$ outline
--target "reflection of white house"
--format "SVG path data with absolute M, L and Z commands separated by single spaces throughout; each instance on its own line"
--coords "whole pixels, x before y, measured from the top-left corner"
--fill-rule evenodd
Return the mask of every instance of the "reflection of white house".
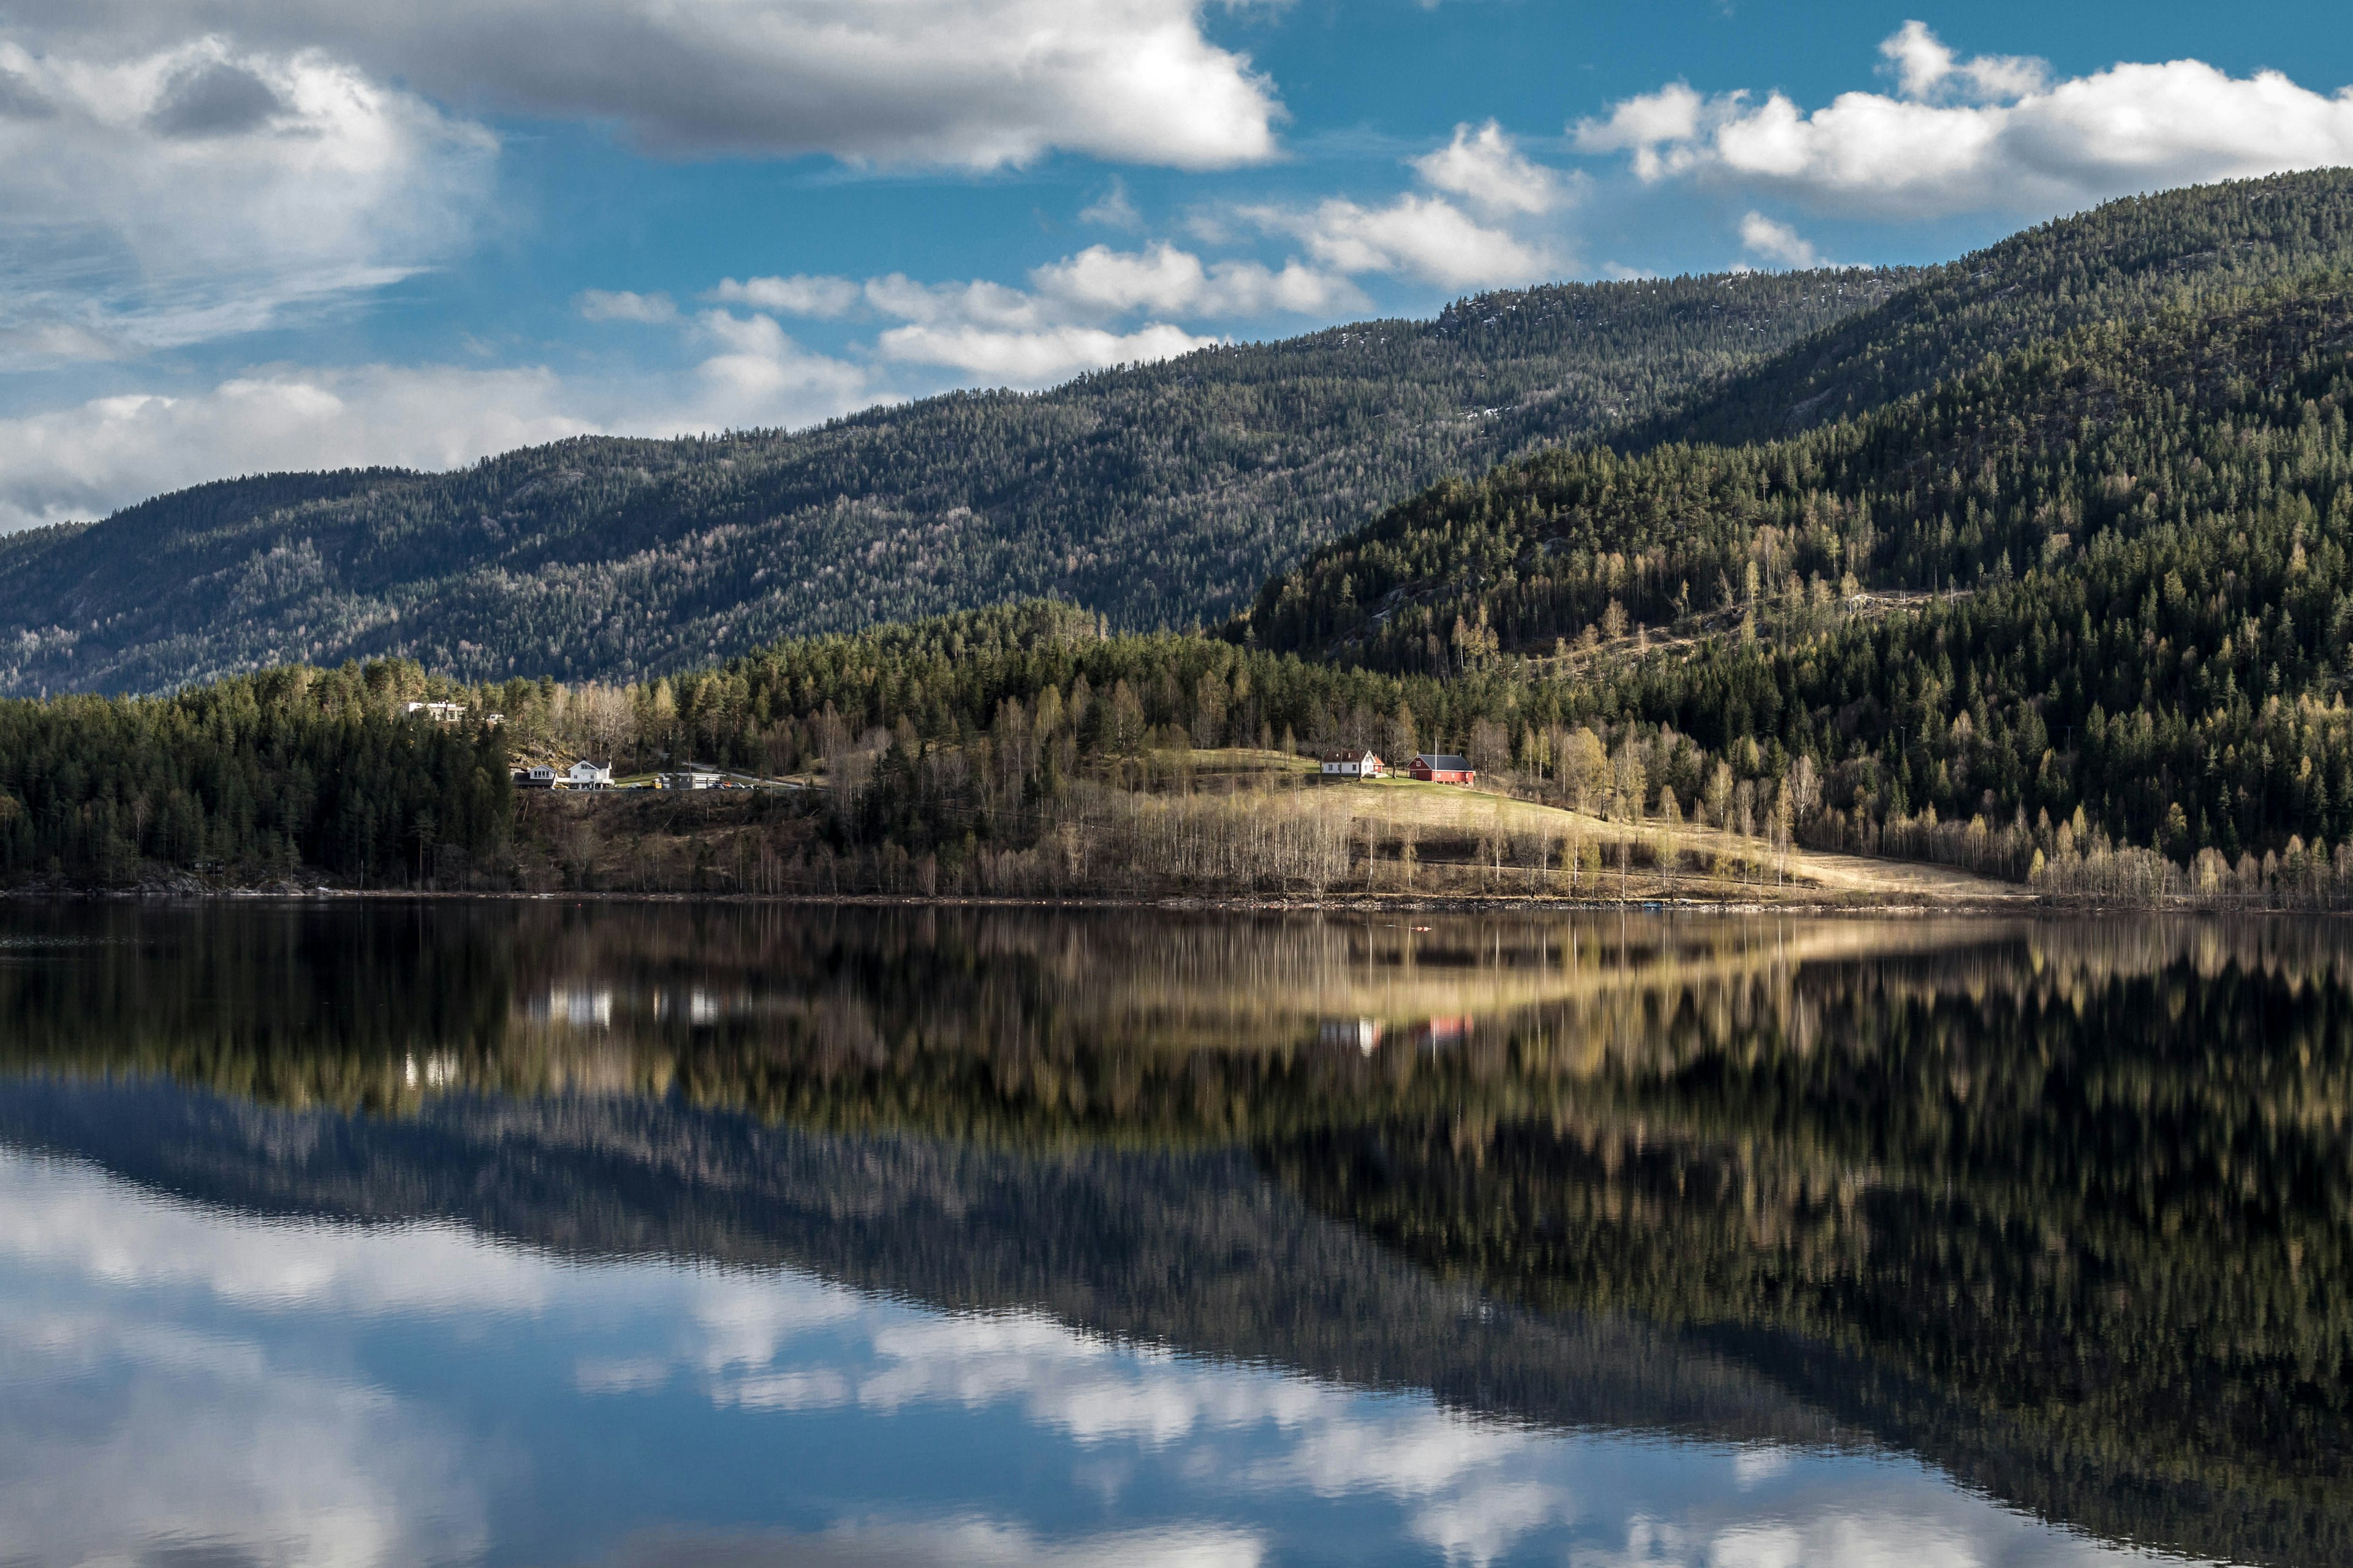
M 543 1015 L 552 1020 L 577 1027 L 610 1027 L 614 1007 L 614 994 L 609 988 L 576 985 L 551 987 Z
M 610 765 L 600 765 L 586 760 L 582 760 L 575 763 L 560 776 L 560 781 L 565 787 L 575 789 L 601 789 L 610 786 L 612 776 Z
M 1324 1045 L 1353 1047 L 1369 1056 L 1379 1045 L 1384 1030 L 1377 1019 L 1361 1018 L 1324 1019 L 1320 1027 L 1320 1038 Z
M 1321 763 L 1321 774 L 1330 777 L 1356 778 L 1371 778 L 1382 776 L 1385 765 L 1378 755 L 1366 750 L 1358 752 L 1339 752 L 1324 753 Z

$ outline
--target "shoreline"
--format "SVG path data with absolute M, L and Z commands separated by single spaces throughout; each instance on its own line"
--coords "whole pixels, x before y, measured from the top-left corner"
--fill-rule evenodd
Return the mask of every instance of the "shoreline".
M 0 890 L 0 903 L 205 904 L 209 903 L 575 903 L 763 907 L 1067 910 L 1156 910 L 1176 913 L 1638 913 L 1654 915 L 1789 915 L 1906 917 L 2080 914 L 2337 914 L 2338 910 L 2277 909 L 2181 900 L 2150 903 L 2081 900 L 2025 891 L 2001 898 L 1752 900 L 1691 898 L 1604 900 L 1363 894 L 1348 896 L 1217 897 L 1199 895 L 1107 894 L 1045 896 L 691 892 L 603 889 L 536 892 L 516 890 L 362 889 L 280 884 L 251 888 L 12 889 Z

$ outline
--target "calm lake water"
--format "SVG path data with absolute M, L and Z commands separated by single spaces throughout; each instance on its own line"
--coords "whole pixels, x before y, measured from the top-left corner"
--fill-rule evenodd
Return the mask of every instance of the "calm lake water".
M 401 1565 L 1545 1563 L 1766 1568 L 2353 1560 L 2353 925 L 2250 920 L 2037 923 L 1541 917 L 1284 918 L 537 905 L 0 909 L 0 1564 Z

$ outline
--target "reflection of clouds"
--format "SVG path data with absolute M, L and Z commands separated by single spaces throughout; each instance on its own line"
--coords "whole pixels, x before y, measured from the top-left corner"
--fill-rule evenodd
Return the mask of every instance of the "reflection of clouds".
M 1411 1533 L 1442 1551 L 1448 1562 L 1489 1563 L 1525 1535 L 1545 1525 L 1571 1518 L 1573 1511 L 1560 1489 L 1532 1480 L 1468 1486 L 1419 1510 L 1414 1520 Z
M 1716 1534 L 1707 1556 L 1708 1568 L 1976 1568 L 1986 1560 L 1977 1544 L 1957 1531 L 1926 1524 L 1916 1518 L 1872 1517 L 1832 1511 L 1802 1521 L 1728 1528 Z
M 72 1163 L 0 1153 L 0 1258 L 20 1268 L 44 1268 L 117 1287 L 196 1287 L 230 1301 L 263 1306 L 375 1312 L 459 1308 L 527 1311 L 544 1303 L 551 1271 L 538 1259 L 490 1246 L 455 1226 L 362 1227 L 240 1220 L 132 1189 L 92 1169 Z
M 1548 1440 L 1537 1435 L 1403 1400 L 1368 1401 L 1355 1392 L 1267 1371 L 1216 1366 L 1163 1354 L 1136 1354 L 1033 1313 L 998 1313 L 876 1321 L 863 1336 L 869 1361 L 851 1377 L 828 1370 L 763 1369 L 743 1359 L 687 1354 L 707 1374 L 706 1392 L 717 1404 L 758 1408 L 859 1407 L 886 1414 L 929 1403 L 974 1407 L 1017 1402 L 1030 1419 L 1092 1447 L 1120 1442 L 1168 1453 L 1176 1468 L 1200 1482 L 1261 1497 L 1304 1491 L 1328 1500 L 1376 1494 L 1407 1506 L 1411 1535 L 1439 1548 L 1449 1562 L 1486 1563 L 1535 1528 L 1576 1515 L 1568 1492 L 1525 1472 L 1545 1457 Z M 1273 1437 L 1280 1451 L 1242 1456 L 1229 1450 L 1229 1436 L 1252 1433 Z
M 389 1568 L 474 1556 L 487 1544 L 484 1500 L 455 1446 L 418 1411 L 350 1381 L 277 1367 L 259 1343 L 164 1327 L 99 1308 L 46 1310 L 0 1291 L 0 1531 L 10 1561 L 36 1563 L 218 1562 L 259 1565 L 324 1563 Z
M 1638 1514 L 1625 1528 L 1623 1551 L 1580 1548 L 1568 1553 L 1568 1568 L 2090 1568 L 2130 1563 L 2189 1565 L 2190 1559 L 2127 1551 L 2067 1534 L 2035 1529 L 2029 1521 L 1914 1479 L 1875 1488 L 1875 1508 L 1857 1510 L 1851 1497 L 1804 1499 L 1770 1520 L 1708 1523 L 1694 1517 L 1674 1522 Z M 1694 1512 L 1704 1515 L 1715 1505 L 1704 1500 Z
M 873 1522 L 847 1526 L 815 1536 L 780 1532 L 728 1536 L 667 1534 L 635 1541 L 599 1564 L 598 1568 L 1254 1568 L 1265 1559 L 1265 1545 L 1251 1532 L 1205 1526 L 1183 1526 L 1146 1531 L 1115 1531 L 1050 1542 L 1018 1526 L 986 1520 L 960 1520 L 936 1523 Z
M 976 1505 L 955 1475 L 864 1474 L 837 1507 L 895 1515 L 810 1535 L 646 1536 L 607 1562 L 628 1568 L 723 1564 L 1140 1563 L 1151 1568 L 1258 1563 L 1276 1550 L 1259 1521 L 1297 1516 L 1303 1498 L 1334 1521 L 1470 1565 L 1537 1549 L 1586 1568 L 2035 1568 L 2124 1561 L 2127 1555 L 2008 1514 L 1916 1466 L 1784 1449 L 1729 1450 L 1547 1432 L 1444 1410 L 1422 1395 L 1374 1394 L 1284 1372 L 1126 1346 L 1034 1311 L 939 1314 L 786 1270 L 754 1273 L 647 1262 L 571 1263 L 446 1228 L 245 1220 L 152 1194 L 83 1166 L 0 1152 L 0 1550 L 39 1563 L 149 1563 L 168 1547 L 186 1561 L 388 1564 L 480 1555 L 488 1542 L 493 1456 L 443 1431 L 430 1407 L 364 1386 L 345 1369 L 363 1333 L 418 1331 L 441 1354 L 497 1358 L 522 1380 L 511 1417 L 522 1463 L 550 1427 L 581 1420 L 631 1426 L 630 1397 L 725 1410 L 780 1445 L 896 1420 L 912 1435 L 971 1412 L 1018 1413 L 968 1426 L 1018 1444 L 1027 1480 Z M 1151 1531 L 1055 1538 L 1025 1526 L 1031 1509 L 1060 1518 L 1074 1494 L 1115 1510 L 1118 1497 L 1150 1497 L 1171 1522 Z M 923 1524 L 894 1516 L 929 1505 L 950 1518 Z
M 1427 1496 L 1523 1450 L 1539 1438 L 1503 1425 L 1477 1422 L 1435 1409 L 1411 1408 L 1376 1421 L 1346 1414 L 1344 1401 L 1333 1401 L 1343 1408 L 1323 1410 L 1302 1443 L 1270 1478 L 1302 1483 L 1321 1496 L 1370 1489 L 1398 1496 Z

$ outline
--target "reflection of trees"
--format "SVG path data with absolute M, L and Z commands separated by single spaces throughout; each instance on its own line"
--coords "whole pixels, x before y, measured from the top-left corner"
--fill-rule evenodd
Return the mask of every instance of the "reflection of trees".
M 401 1119 L 352 1118 L 263 1107 L 162 1086 L 28 1079 L 0 1085 L 0 1140 L 89 1158 L 156 1187 L 248 1211 L 382 1220 L 454 1219 L 487 1233 L 575 1257 L 656 1256 L 752 1268 L 787 1266 L 943 1310 L 1042 1310 L 1089 1330 L 1201 1354 L 1274 1364 L 1372 1388 L 1426 1389 L 1454 1407 L 1557 1425 L 1626 1427 L 1699 1437 L 1819 1444 L 1853 1440 L 1832 1419 L 1713 1348 L 1620 1319 L 1541 1318 L 1486 1308 L 1264 1183 L 1244 1153 L 1077 1150 L 1044 1156 L 930 1138 L 833 1136 L 628 1096 L 513 1100 L 446 1096 Z
M 42 1068 L 154 1071 L 274 1103 L 393 1110 L 391 1121 L 332 1123 L 367 1147 L 336 1198 L 332 1171 L 246 1158 L 250 1200 L 364 1214 L 407 1203 L 547 1244 L 800 1264 L 941 1304 L 1038 1304 L 1097 1328 L 1556 1419 L 1820 1438 L 1844 1424 L 1926 1454 L 2003 1497 L 2103 1533 L 2265 1562 L 2329 1561 L 2352 1545 L 2353 1311 L 2340 1304 L 2353 1278 L 2353 942 L 2327 924 L 2044 925 L 1517 920 L 1142 920 L 1124 916 L 533 908 L 161 921 L 120 910 L 85 916 L 111 943 L 0 963 L 0 1052 Z M 1447 1342 L 1461 1286 L 1540 1311 L 1467 1350 Z M 1232 1152 L 1247 1147 L 1275 1184 L 1256 1186 Z M 1469 1016 L 1461 1040 L 1413 1026 Z M 1345 1226 L 1312 1222 L 1285 1193 Z
M 1446 1115 L 1341 1131 L 1267 1155 L 1282 1182 L 1441 1273 L 1543 1310 L 1620 1312 L 1702 1332 L 1838 1413 L 2054 1517 L 2204 1554 L 2289 1562 L 2341 1561 L 2353 1542 L 2352 1173 L 2345 1148 L 2353 1087 L 2353 990 L 2334 961 L 2299 967 L 2279 948 L 2243 948 L 2219 964 L 2211 943 L 2118 945 L 2055 932 L 1994 954 L 1851 966 L 1800 975 L 1786 1005 L 1731 1029 L 1663 1019 L 1662 1057 L 1612 1064 L 1559 1114 L 1476 1126 Z

